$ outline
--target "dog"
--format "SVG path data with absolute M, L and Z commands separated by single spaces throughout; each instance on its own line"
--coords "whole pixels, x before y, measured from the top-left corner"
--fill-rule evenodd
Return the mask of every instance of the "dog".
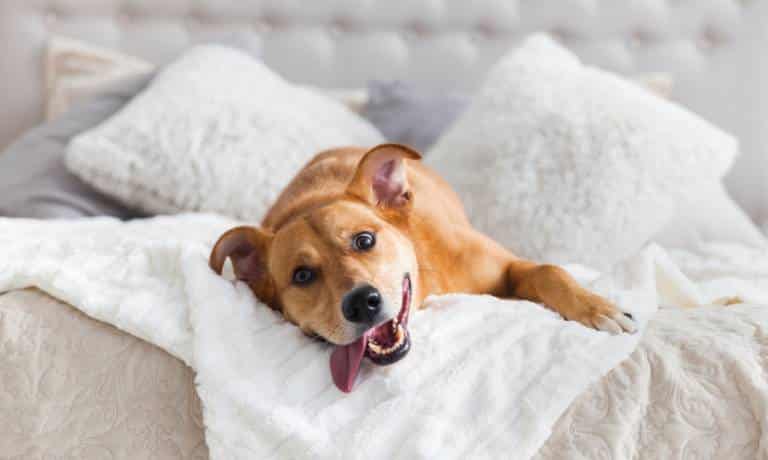
M 345 393 L 352 390 L 362 359 L 367 356 L 374 364 L 385 365 L 400 361 L 412 345 L 407 328 L 411 309 L 420 308 L 427 295 L 454 293 L 488 294 L 504 298 L 524 299 L 544 304 L 568 320 L 611 333 L 634 332 L 637 326 L 631 315 L 620 312 L 611 302 L 581 287 L 564 269 L 553 265 L 541 264 L 519 258 L 471 226 L 459 198 L 445 181 L 421 162 L 419 153 L 406 146 L 385 143 L 370 149 L 349 147 L 320 152 L 293 179 L 268 212 L 260 227 L 239 226 L 221 235 L 210 255 L 210 267 L 220 275 L 225 261 L 230 258 L 236 278 L 247 283 L 257 297 L 307 334 L 335 345 L 329 362 L 334 383 Z

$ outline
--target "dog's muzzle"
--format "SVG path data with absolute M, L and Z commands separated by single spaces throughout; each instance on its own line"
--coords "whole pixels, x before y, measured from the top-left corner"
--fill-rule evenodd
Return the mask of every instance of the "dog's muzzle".
M 412 288 L 410 276 L 406 274 L 403 279 L 401 308 L 394 318 L 366 331 L 352 344 L 336 346 L 331 356 L 330 365 L 333 379 L 338 388 L 345 392 L 350 392 L 354 386 L 362 358 L 367 357 L 377 365 L 386 365 L 395 363 L 404 357 L 410 349 L 410 339 L 407 327 L 412 296 Z M 368 284 L 354 289 L 344 297 L 342 308 L 345 318 L 352 322 L 361 323 L 366 321 L 371 322 L 381 310 L 381 297 L 379 291 Z

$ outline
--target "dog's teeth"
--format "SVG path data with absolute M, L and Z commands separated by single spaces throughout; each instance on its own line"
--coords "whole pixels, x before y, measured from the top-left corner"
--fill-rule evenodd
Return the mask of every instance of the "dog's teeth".
M 395 336 L 395 343 L 389 347 L 385 347 L 377 342 L 374 338 L 368 338 L 368 349 L 373 353 L 379 355 L 387 355 L 400 348 L 404 342 L 405 338 L 405 332 L 403 327 L 395 323 L 393 325 L 393 332 Z

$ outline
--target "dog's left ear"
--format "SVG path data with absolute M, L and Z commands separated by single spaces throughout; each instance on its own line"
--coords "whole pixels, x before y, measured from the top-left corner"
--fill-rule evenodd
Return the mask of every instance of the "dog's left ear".
M 246 226 L 240 226 L 229 230 L 220 237 L 214 246 L 209 259 L 209 267 L 220 275 L 227 257 L 231 260 L 236 278 L 247 283 L 261 301 L 275 309 L 275 295 L 274 283 L 267 267 L 267 258 L 270 245 L 273 238 L 272 234 L 256 227 Z
M 421 155 L 410 148 L 399 144 L 383 144 L 373 148 L 365 154 L 358 164 L 356 172 L 347 189 L 347 193 L 358 197 L 375 206 L 381 206 L 391 208 L 401 208 L 411 204 L 412 197 L 407 178 L 407 160 L 421 160 Z

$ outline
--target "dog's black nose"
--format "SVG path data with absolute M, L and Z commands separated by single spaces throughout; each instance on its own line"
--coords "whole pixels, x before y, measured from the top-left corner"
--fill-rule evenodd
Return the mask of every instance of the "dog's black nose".
M 348 292 L 344 297 L 342 303 L 342 311 L 344 316 L 348 321 L 358 323 L 368 323 L 372 322 L 381 309 L 382 299 L 380 293 L 375 287 L 366 284 L 355 288 Z

